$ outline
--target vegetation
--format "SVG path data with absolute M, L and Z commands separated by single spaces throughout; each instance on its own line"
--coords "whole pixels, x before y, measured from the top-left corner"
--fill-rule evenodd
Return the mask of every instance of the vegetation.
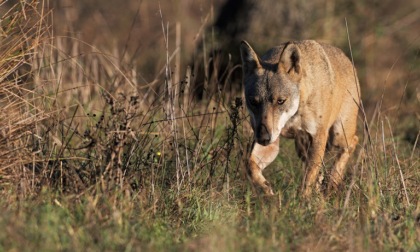
M 384 6 L 365 6 L 357 1 L 338 1 L 337 6 L 330 11 L 329 21 L 341 18 L 334 10 L 370 7 L 359 15 L 367 15 L 377 7 L 390 23 L 372 34 L 357 17 L 347 19 L 350 31 L 336 40 L 346 51 L 350 44 L 361 80 L 365 110 L 360 112 L 359 145 L 349 164 L 349 171 L 344 187 L 329 197 L 315 196 L 310 200 L 301 199 L 299 192 L 304 172 L 294 150 L 293 142 L 282 140 L 279 157 L 265 172 L 276 192 L 275 198 L 263 196 L 248 183 L 244 168 L 252 139 L 248 116 L 240 91 L 240 80 L 235 78 L 241 67 L 233 61 L 228 63 L 221 72 L 217 61 L 209 60 L 202 73 L 208 87 L 213 87 L 214 92 L 205 91 L 202 99 L 194 98 L 198 78 L 188 65 L 190 40 L 183 44 L 182 39 L 195 33 L 199 38 L 211 33 L 210 24 L 214 9 L 202 3 L 190 3 L 190 16 L 184 18 L 179 7 L 170 12 L 172 6 L 187 6 L 189 1 L 169 2 L 158 5 L 153 1 L 144 1 L 132 16 L 121 14 L 130 35 L 111 36 L 91 27 L 85 27 L 86 13 L 74 18 L 74 10 L 85 12 L 96 5 L 94 0 L 85 1 L 85 9 L 71 1 L 58 1 L 57 6 L 47 1 L 32 0 L 2 6 L 0 24 L 0 206 L 0 251 L 68 250 L 83 251 L 139 250 L 222 251 L 308 250 L 321 251 L 416 251 L 420 250 L 420 182 L 419 117 L 419 38 L 416 24 L 420 22 L 418 9 L 405 17 L 391 16 Z M 140 18 L 150 28 L 142 34 L 143 43 L 139 50 L 131 45 L 137 40 L 135 26 Z M 166 15 L 170 15 L 175 21 L 202 20 L 201 25 L 191 24 L 183 36 L 180 29 L 189 23 L 167 24 Z M 378 48 L 385 48 L 400 40 L 406 47 L 378 53 Z M 314 28 L 330 29 L 317 14 Z M 395 12 L 399 15 L 414 6 L 416 1 L 407 1 L 407 6 Z M 333 153 L 325 158 L 324 173 L 328 173 Z M 389 53 L 395 56 L 392 61 L 384 60 L 381 54 Z M 118 8 L 107 0 L 102 8 Z M 208 44 L 220 39 L 215 34 Z M 220 7 L 223 1 L 214 1 L 215 7 Z M 130 6 L 136 6 L 137 1 L 128 1 Z M 92 12 L 101 21 L 100 12 Z M 78 29 L 88 33 L 80 35 Z

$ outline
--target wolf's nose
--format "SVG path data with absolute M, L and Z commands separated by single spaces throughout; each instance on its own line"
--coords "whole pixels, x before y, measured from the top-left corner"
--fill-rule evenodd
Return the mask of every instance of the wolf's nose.
M 260 129 L 257 132 L 257 142 L 260 144 L 264 145 L 268 145 L 270 143 L 271 137 L 265 125 L 261 125 Z

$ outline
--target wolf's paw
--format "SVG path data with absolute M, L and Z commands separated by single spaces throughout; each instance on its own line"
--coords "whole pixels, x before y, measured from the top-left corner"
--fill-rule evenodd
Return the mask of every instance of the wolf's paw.
M 274 194 L 270 184 L 268 181 L 265 181 L 263 187 L 264 193 L 268 196 L 273 196 Z

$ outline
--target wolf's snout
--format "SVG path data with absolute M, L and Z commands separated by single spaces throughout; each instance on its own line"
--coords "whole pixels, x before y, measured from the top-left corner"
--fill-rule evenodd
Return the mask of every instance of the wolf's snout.
M 261 124 L 257 131 L 256 138 L 257 142 L 260 144 L 265 146 L 269 144 L 271 139 L 271 136 L 266 126 Z

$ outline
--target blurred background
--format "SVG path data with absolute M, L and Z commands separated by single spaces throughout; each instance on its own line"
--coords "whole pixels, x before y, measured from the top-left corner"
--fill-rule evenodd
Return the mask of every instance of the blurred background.
M 409 121 L 409 127 L 419 127 L 420 75 L 420 0 L 402 0 L 397 3 L 391 0 L 377 1 L 343 0 L 332 1 L 324 0 L 307 1 L 303 0 L 284 1 L 270 0 L 263 1 L 253 0 L 167 0 L 163 1 L 147 0 L 86 0 L 82 1 L 64 0 L 42 1 L 46 10 L 51 10 L 53 43 L 64 55 L 63 62 L 70 58 L 77 61 L 84 74 L 98 68 L 91 56 L 99 53 L 114 59 L 111 63 L 132 80 L 130 85 L 124 86 L 117 80 L 112 80 L 113 88 L 141 90 L 145 87 L 153 86 L 155 92 L 160 93 L 159 89 L 165 76 L 164 69 L 168 56 L 177 84 L 181 81 L 188 67 L 193 68 L 193 93 L 202 98 L 204 89 L 211 95 L 225 85 L 236 95 L 241 92 L 241 75 L 239 53 L 239 42 L 246 39 L 260 55 L 271 47 L 290 40 L 313 39 L 332 44 L 340 48 L 350 57 L 350 42 L 355 64 L 362 88 L 362 98 L 369 117 L 379 105 L 383 113 L 397 114 L 399 119 Z M 93 74 L 91 78 L 99 76 L 95 83 L 100 82 L 100 76 L 113 77 L 114 68 L 99 64 L 107 74 Z M 18 1 L 4 1 L 1 6 L 3 12 Z M 76 81 L 68 81 L 70 86 L 81 81 Z M 73 73 L 73 79 L 82 74 Z
M 208 54 L 217 50 L 230 56 L 233 64 L 239 64 L 238 43 L 244 39 L 250 42 L 260 54 L 269 48 L 289 40 L 314 39 L 337 45 L 350 56 L 348 34 L 350 38 L 354 60 L 363 89 L 365 104 L 368 110 L 372 110 L 384 91 L 384 104 L 400 99 L 404 91 L 408 102 L 412 99 L 417 101 L 415 106 L 404 111 L 412 114 L 414 108 L 418 109 L 418 100 L 420 76 L 419 52 L 420 48 L 420 2 L 416 0 L 402 0 L 396 5 L 395 1 L 325 0 L 306 1 L 302 0 L 279 1 L 273 0 L 262 1 L 254 0 L 168 0 L 164 1 L 146 0 L 86 0 L 82 1 L 58 0 L 50 3 L 54 11 L 54 32 L 56 36 L 72 36 L 107 51 L 124 56 L 136 67 L 141 75 L 140 83 L 152 82 L 165 64 L 165 45 L 162 25 L 168 29 L 168 42 L 170 55 L 179 46 L 180 62 L 178 67 L 183 74 L 187 65 L 200 64 L 203 50 Z M 346 30 L 346 19 L 348 27 L 349 35 Z

